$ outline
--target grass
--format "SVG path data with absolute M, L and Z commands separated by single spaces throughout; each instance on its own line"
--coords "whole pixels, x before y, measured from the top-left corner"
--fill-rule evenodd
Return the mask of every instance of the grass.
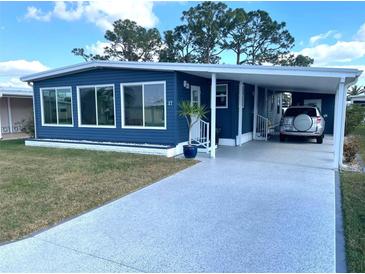
M 342 172 L 341 177 L 342 201 L 344 216 L 344 220 L 346 244 L 346 251 L 348 271 L 351 272 L 365 273 L 365 173 L 346 172 Z M 359 127 L 354 133 L 354 135 L 358 135 L 360 139 L 360 154 L 365 163 L 365 127 Z
M 112 200 L 118 198 L 188 167 L 196 163 L 195 161 L 168 158 L 156 156 L 106 152 L 85 151 L 81 150 L 44 148 L 25 147 L 23 141 L 0 141 L 0 242 L 18 239 L 28 234 L 56 223 L 66 218 L 74 216 Z

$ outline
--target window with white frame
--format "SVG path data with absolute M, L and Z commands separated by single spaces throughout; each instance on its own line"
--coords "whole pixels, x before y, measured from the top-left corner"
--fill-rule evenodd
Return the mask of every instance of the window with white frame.
M 78 100 L 79 106 L 78 110 L 79 120 L 79 126 L 100 127 L 115 127 L 115 110 L 114 85 L 98 85 L 96 86 L 84 86 L 78 87 Z
M 72 93 L 70 87 L 58 87 L 56 88 L 41 88 L 42 118 L 42 124 L 45 125 L 73 126 L 72 107 Z
M 141 128 L 164 129 L 166 128 L 166 92 L 165 88 L 166 84 L 165 82 L 147 82 L 143 83 L 135 83 L 121 84 L 122 98 L 122 128 Z
M 219 84 L 217 85 L 216 86 L 216 108 L 228 108 L 228 84 Z

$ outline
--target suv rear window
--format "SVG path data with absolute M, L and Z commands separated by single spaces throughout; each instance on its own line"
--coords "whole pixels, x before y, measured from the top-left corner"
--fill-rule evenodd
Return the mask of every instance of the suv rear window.
M 311 117 L 316 116 L 316 109 L 314 108 L 288 108 L 285 113 L 285 116 L 293 116 L 293 117 L 297 116 L 301 114 L 306 114 Z

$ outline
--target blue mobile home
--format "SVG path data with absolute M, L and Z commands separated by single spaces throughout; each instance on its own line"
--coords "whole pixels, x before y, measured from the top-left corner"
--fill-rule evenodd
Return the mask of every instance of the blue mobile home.
M 334 132 L 333 120 L 336 115 L 335 105 L 342 106 L 337 94 L 342 80 L 347 84 L 356 80 L 359 74 L 358 70 L 251 66 L 184 64 L 121 62 L 93 61 L 26 76 L 20 79 L 33 85 L 34 95 L 35 139 L 26 141 L 28 145 L 63 147 L 72 147 L 150 153 L 172 156 L 179 154 L 188 138 L 188 130 L 184 118 L 178 115 L 178 106 L 180 102 L 186 100 L 208 106 L 209 113 L 195 131 L 195 141 L 207 149 L 214 158 L 216 146 L 212 145 L 218 129 L 219 145 L 239 145 L 253 139 L 262 139 L 269 129 L 278 125 L 281 115 L 282 91 L 293 91 L 293 104 L 302 104 L 311 99 L 321 100 L 322 108 L 328 116 L 328 135 Z

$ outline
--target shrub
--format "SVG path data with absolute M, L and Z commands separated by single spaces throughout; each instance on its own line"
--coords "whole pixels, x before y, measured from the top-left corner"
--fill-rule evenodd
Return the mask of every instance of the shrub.
M 358 154 L 359 148 L 359 141 L 358 137 L 352 136 L 348 137 L 347 137 L 344 144 L 344 158 L 345 162 L 353 162 L 355 159 L 357 152 Z
M 34 123 L 33 119 L 29 119 L 27 120 L 23 120 L 22 123 L 22 132 L 24 132 L 28 134 L 32 137 L 34 137 L 35 130 L 34 129 Z
M 349 135 L 348 134 L 353 132 L 355 128 L 364 123 L 365 115 L 365 106 L 364 106 L 353 104 L 347 108 L 346 115 L 345 135 Z

